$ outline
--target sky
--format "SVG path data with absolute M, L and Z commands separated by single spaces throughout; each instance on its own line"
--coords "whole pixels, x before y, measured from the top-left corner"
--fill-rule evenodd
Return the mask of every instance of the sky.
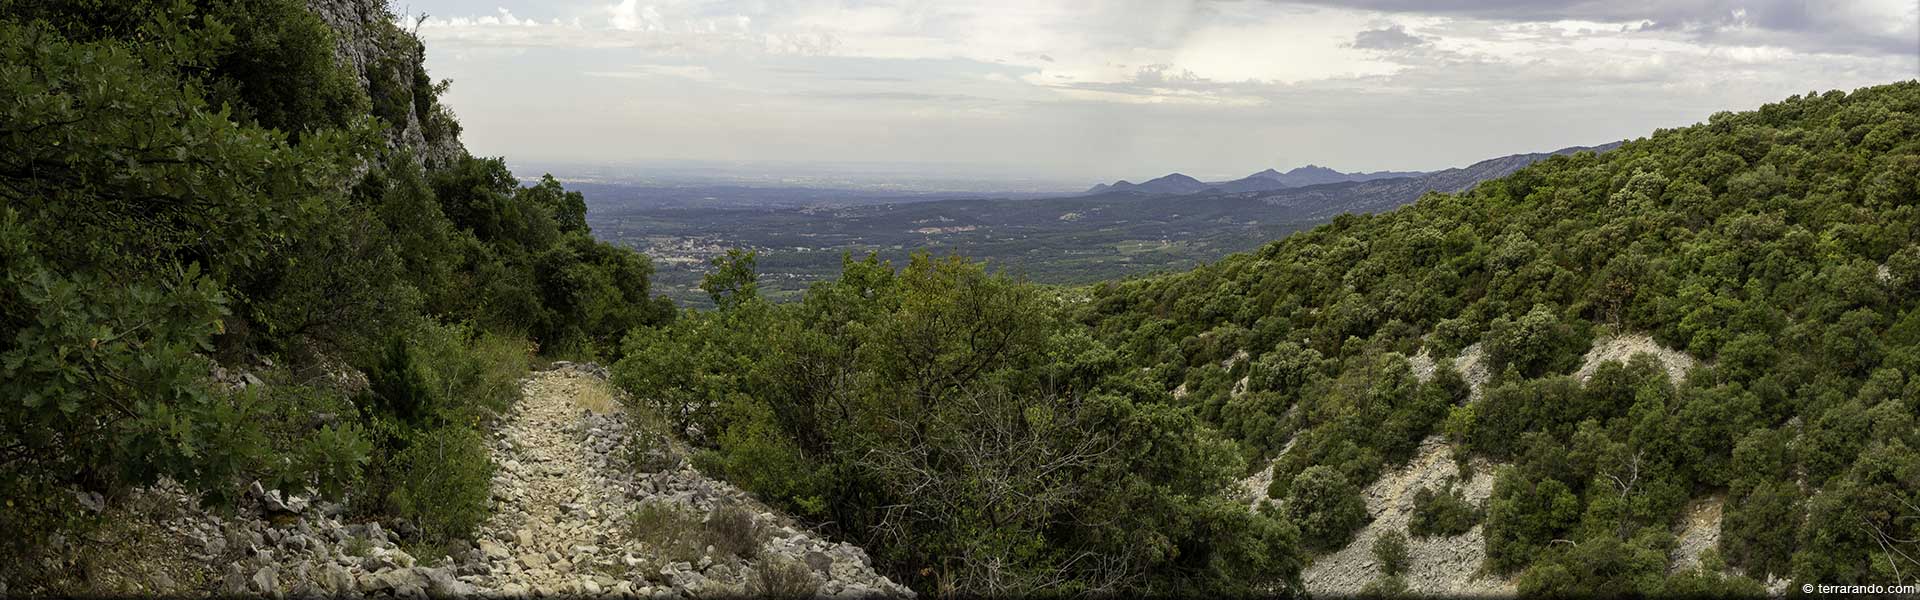
M 1507 154 L 1609 142 L 1696 123 L 1721 110 L 1744 110 L 1799 94 L 1920 78 L 1920 0 L 960 0 L 390 0 L 401 22 L 427 42 L 431 74 L 454 81 L 445 101 L 459 115 L 472 152 L 543 164 L 714 161 L 731 165 L 880 163 L 980 177 L 1086 183 L 1182 172 L 1201 178 L 1234 178 L 1263 169 L 1316 164 L 1347 171 L 1440 169 Z

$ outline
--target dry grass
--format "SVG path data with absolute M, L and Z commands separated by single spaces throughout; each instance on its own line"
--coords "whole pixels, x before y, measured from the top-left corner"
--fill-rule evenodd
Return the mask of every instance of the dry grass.
M 705 545 L 698 534 L 702 524 L 696 515 L 674 504 L 658 502 L 649 502 L 630 513 L 627 520 L 627 534 L 630 539 L 645 546 L 666 562 L 696 562 L 704 552 Z
M 696 562 L 705 554 L 708 547 L 712 547 L 715 559 L 734 557 L 750 559 L 756 556 L 766 536 L 766 528 L 758 523 L 753 512 L 739 505 L 728 505 L 715 509 L 703 519 L 699 514 L 678 505 L 661 502 L 649 502 L 630 513 L 627 519 L 627 537 L 649 548 L 666 561 Z
M 753 512 L 739 505 L 730 504 L 715 509 L 709 515 L 705 524 L 710 544 L 714 547 L 717 553 L 751 559 L 758 554 L 762 541 L 766 536 L 764 528 L 757 522 Z
M 754 579 L 749 582 L 749 591 L 754 597 L 788 599 L 808 598 L 814 596 L 820 584 L 816 577 L 806 565 L 785 557 L 771 556 L 759 564 Z
M 610 414 L 618 411 L 620 407 L 613 390 L 609 384 L 596 378 L 588 377 L 578 377 L 573 378 L 576 388 L 571 396 L 576 405 L 598 414 Z

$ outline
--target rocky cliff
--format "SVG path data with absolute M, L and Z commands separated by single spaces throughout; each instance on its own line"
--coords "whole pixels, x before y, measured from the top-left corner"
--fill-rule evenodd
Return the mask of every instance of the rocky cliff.
M 355 75 L 372 100 L 375 115 L 388 124 L 388 144 L 390 148 L 409 150 L 413 159 L 430 169 L 450 164 L 467 152 L 459 139 L 460 127 L 450 110 L 437 101 L 438 89 L 424 68 L 425 47 L 412 33 L 399 29 L 385 0 L 307 0 L 307 6 L 335 31 L 335 54 L 340 64 Z

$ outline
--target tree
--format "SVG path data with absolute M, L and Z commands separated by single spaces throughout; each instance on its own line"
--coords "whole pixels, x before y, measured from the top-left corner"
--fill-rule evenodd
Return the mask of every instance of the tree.
M 1484 341 L 1490 367 L 1496 371 L 1505 369 L 1510 366 L 1518 369 L 1524 377 L 1537 377 L 1551 373 L 1561 373 L 1570 370 L 1577 360 L 1585 341 L 1573 326 L 1563 322 L 1554 310 L 1543 304 L 1535 304 L 1531 310 L 1518 319 L 1496 318 L 1490 325 Z
M 1440 489 L 1424 487 L 1417 491 L 1414 498 L 1413 511 L 1408 524 L 1409 533 L 1417 537 L 1451 537 L 1466 533 L 1481 520 L 1480 510 L 1465 500 L 1454 478 L 1448 477 Z
M 734 308 L 749 302 L 758 297 L 757 278 L 755 267 L 757 252 L 729 249 L 725 256 L 715 258 L 711 261 L 714 271 L 703 276 L 700 288 L 723 310 Z
M 1310 548 L 1323 551 L 1337 549 L 1345 545 L 1355 531 L 1367 522 L 1368 516 L 1359 489 L 1333 468 L 1323 465 L 1317 465 L 1300 472 L 1293 480 L 1291 491 L 1284 504 L 1287 515 L 1298 525 Z
M 1373 543 L 1372 552 L 1376 560 L 1380 564 L 1382 573 L 1390 577 L 1403 574 L 1407 566 L 1408 552 L 1406 536 L 1397 530 L 1389 530 L 1378 535 Z

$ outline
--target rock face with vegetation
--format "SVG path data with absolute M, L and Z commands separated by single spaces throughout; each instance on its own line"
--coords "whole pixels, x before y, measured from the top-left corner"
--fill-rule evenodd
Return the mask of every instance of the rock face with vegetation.
M 392 24 L 393 15 L 383 2 L 364 0 L 306 0 L 305 5 L 334 32 L 335 60 L 341 68 L 354 75 L 371 101 L 373 114 L 389 125 L 386 132 L 390 149 L 411 149 L 412 157 L 428 168 L 453 165 L 467 153 L 459 140 L 460 126 L 448 107 L 437 100 L 449 82 L 434 82 L 424 68 L 426 47 L 409 32 L 402 31 Z

